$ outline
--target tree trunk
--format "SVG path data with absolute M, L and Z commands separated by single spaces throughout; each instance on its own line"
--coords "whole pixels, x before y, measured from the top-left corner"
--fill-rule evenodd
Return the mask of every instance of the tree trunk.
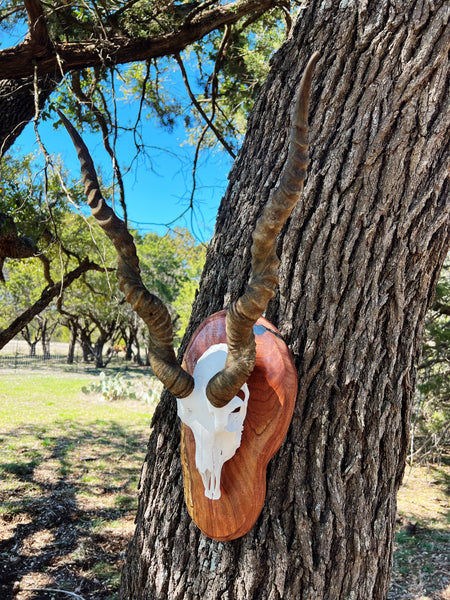
M 104 368 L 105 366 L 103 358 L 103 352 L 104 342 L 99 338 L 94 345 L 94 347 L 95 367 L 98 369 Z
M 51 339 L 54 330 L 56 325 L 55 325 L 49 329 L 48 324 L 48 319 L 41 316 L 40 315 L 42 334 L 41 339 L 41 343 L 44 361 L 50 359 L 51 355 L 50 347 Z
M 381 600 L 387 596 L 392 558 L 397 494 L 405 465 L 411 409 L 425 313 L 429 307 L 449 241 L 448 130 L 448 3 L 417 0 L 360 2 L 355 1 L 311 0 L 295 27 L 292 36 L 272 60 L 272 70 L 251 115 L 247 136 L 231 173 L 229 188 L 222 202 L 187 337 L 205 317 L 227 305 L 242 292 L 249 273 L 250 239 L 255 221 L 275 184 L 286 153 L 291 100 L 308 57 L 316 50 L 321 54 L 313 83 L 310 123 L 311 163 L 303 197 L 280 237 L 280 288 L 266 315 L 280 330 L 292 350 L 299 376 L 299 392 L 293 420 L 284 444 L 268 467 L 266 503 L 256 525 L 245 537 L 225 544 L 207 539 L 190 520 L 183 501 L 179 447 L 179 427 L 174 399 L 165 394 L 155 413 L 147 457 L 142 471 L 136 533 L 128 551 L 120 595 L 121 600 L 167 599 L 318 600 L 330 599 Z
M 80 340 L 80 344 L 82 349 L 83 361 L 85 363 L 91 362 L 94 358 L 93 343 L 91 337 L 95 328 L 91 326 L 90 323 L 85 321 L 84 325 L 80 326 L 79 334 Z
M 36 358 L 36 347 L 40 339 L 41 329 L 38 325 L 35 330 L 31 329 L 28 325 L 21 330 L 21 334 L 24 340 L 28 343 L 29 347 L 29 358 Z
M 136 335 L 135 340 L 135 344 L 136 350 L 134 356 L 134 361 L 137 365 L 142 366 L 144 366 L 144 361 L 142 360 L 139 339 L 138 335 Z M 146 358 L 148 362 L 148 358 L 146 354 Z
M 32 342 L 29 342 L 30 349 L 29 352 L 29 357 L 31 358 L 35 358 L 36 356 L 36 348 L 38 341 L 39 340 L 36 340 Z
M 69 327 L 70 335 L 68 350 L 67 360 L 67 364 L 73 364 L 74 362 L 76 345 L 78 334 L 78 320 L 74 318 L 67 321 L 67 326 Z

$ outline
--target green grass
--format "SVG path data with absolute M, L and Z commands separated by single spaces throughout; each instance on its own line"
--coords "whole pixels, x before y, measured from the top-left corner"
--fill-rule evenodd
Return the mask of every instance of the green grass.
M 57 421 L 69 421 L 77 424 L 94 422 L 106 424 L 112 421 L 120 422 L 122 425 L 140 423 L 149 418 L 149 407 L 142 403 L 126 403 L 92 402 L 92 394 L 84 394 L 81 390 L 99 377 L 89 376 L 81 377 L 77 375 L 64 373 L 54 373 L 38 374 L 17 371 L 12 374 L 0 374 L 0 429 L 4 426 L 10 427 L 28 423 L 39 425 Z
M 399 524 L 395 540 L 394 568 L 390 593 L 388 598 L 394 600 L 430 600 L 450 598 L 450 587 L 448 577 L 448 556 L 450 556 L 450 530 L 448 526 L 449 510 L 449 489 L 447 485 L 449 469 L 445 464 L 438 466 L 430 464 L 423 466 L 416 466 L 406 472 L 405 479 L 398 496 L 398 520 Z
M 81 389 L 100 379 L 94 376 L 51 371 L 37 372 L 0 373 L 0 538 L 3 548 L 0 560 L 12 562 L 6 571 L 13 581 L 25 581 L 25 586 L 57 588 L 75 591 L 82 585 L 84 597 L 94 600 L 112 600 L 116 598 L 123 555 L 133 530 L 133 522 L 137 506 L 137 486 L 149 435 L 152 406 L 142 401 L 128 399 L 107 401 L 98 394 L 84 394 Z M 415 600 L 419 598 L 444 598 L 450 592 L 443 568 L 444 558 L 450 555 L 448 466 L 434 467 L 428 466 L 408 471 L 399 496 L 399 527 L 396 537 L 393 582 L 389 596 L 389 600 Z M 412 533 L 407 526 L 411 521 L 418 526 Z M 7 597 L 0 581 L 0 598 Z
M 99 379 L 91 375 L 77 375 L 72 373 L 15 371 L 0 374 L 0 540 L 4 540 L 5 556 L 12 561 L 8 573 L 12 581 L 25 581 L 27 586 L 59 588 L 75 591 L 82 582 L 89 598 L 111 600 L 116 595 L 123 555 L 132 532 L 134 516 L 137 506 L 137 486 L 149 436 L 152 405 L 133 399 L 107 401 L 98 394 L 83 394 L 82 388 Z M 73 577 L 67 582 L 68 563 Z M 0 581 L 0 598 L 4 592 Z M 22 549 L 16 557 L 16 548 Z M 26 558 L 33 555 L 33 562 Z

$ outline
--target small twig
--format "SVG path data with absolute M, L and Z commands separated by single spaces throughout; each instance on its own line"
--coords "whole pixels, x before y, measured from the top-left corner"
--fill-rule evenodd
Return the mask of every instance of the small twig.
M 205 125 L 197 142 L 196 146 L 195 153 L 192 170 L 192 189 L 190 199 L 189 206 L 193 211 L 193 205 L 194 197 L 196 189 L 196 177 L 198 160 L 201 146 L 206 133 L 208 129 L 208 125 Z
M 117 120 L 113 126 L 113 120 L 109 112 L 106 110 L 106 117 L 92 99 L 92 94 L 89 98 L 82 90 L 80 76 L 79 72 L 75 72 L 72 76 L 72 90 L 78 102 L 82 105 L 86 106 L 92 113 L 101 129 L 104 147 L 112 160 L 113 170 L 119 186 L 119 199 L 122 209 L 124 222 L 127 223 L 127 211 L 125 201 L 125 192 L 121 170 L 116 159 L 115 149 L 115 145 L 117 134 Z M 113 144 L 114 148 L 111 145 L 109 139 L 109 131 L 108 122 L 115 132 Z M 112 89 L 114 95 L 113 72 L 111 72 L 112 82 Z M 116 101 L 114 96 L 114 109 L 116 113 Z M 106 107 L 104 102 L 104 109 Z
M 128 220 L 127 213 L 127 208 L 125 200 L 125 192 L 121 170 L 117 161 L 116 154 L 116 149 L 118 134 L 117 105 L 114 81 L 114 69 L 110 68 L 111 80 L 111 86 L 113 101 L 114 115 L 114 119 L 110 119 L 113 132 L 113 153 L 112 158 L 113 164 L 113 168 L 119 187 L 119 199 L 123 214 L 123 219 L 126 225 Z
M 207 89 L 210 83 L 211 85 L 212 119 L 215 113 L 215 107 L 218 90 L 218 74 L 226 56 L 227 51 L 230 44 L 232 30 L 230 25 L 226 25 L 225 29 L 219 48 L 214 66 L 213 72 L 206 83 L 205 91 L 205 95 L 207 98 Z
M 147 84 L 150 77 L 150 69 L 151 65 L 150 61 L 146 61 L 146 70 L 142 85 L 142 90 L 140 100 L 138 113 L 135 124 L 133 130 L 133 134 L 135 145 L 139 152 L 141 150 L 141 146 L 137 144 L 136 137 L 136 131 L 138 124 L 141 119 L 142 110 L 145 99 L 146 91 Z
M 39 588 L 23 587 L 25 588 L 21 588 L 21 590 L 26 591 L 30 591 L 49 592 L 53 592 L 65 594 L 69 595 L 80 600 L 86 600 L 83 597 L 73 592 L 68 591 L 59 589 L 45 588 Z
M 197 100 L 191 89 L 185 68 L 183 62 L 179 53 L 174 55 L 174 56 L 179 66 L 186 89 L 191 100 L 197 110 L 209 127 L 213 132 L 218 140 L 223 146 L 227 151 L 234 160 L 236 155 L 229 144 L 215 126 L 211 120 L 206 114 Z

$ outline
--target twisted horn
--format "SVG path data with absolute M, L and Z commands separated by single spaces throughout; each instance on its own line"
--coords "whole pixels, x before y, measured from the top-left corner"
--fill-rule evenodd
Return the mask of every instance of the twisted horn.
M 226 323 L 228 353 L 225 367 L 209 381 L 206 392 L 209 401 L 216 407 L 223 407 L 237 394 L 253 370 L 256 358 L 256 347 L 253 330 L 253 326 L 266 309 L 278 283 L 278 261 L 275 242 L 277 236 L 296 204 L 303 187 L 308 161 L 308 105 L 312 76 L 319 54 L 314 52 L 308 63 L 301 80 L 293 113 L 293 123 L 291 129 L 289 149 L 279 184 L 274 191 L 257 222 L 253 235 L 252 250 L 252 270 L 249 285 L 244 295 L 234 302 L 227 312 Z
M 149 358 L 151 367 L 155 375 L 173 395 L 179 398 L 187 397 L 194 389 L 194 379 L 177 362 L 173 345 L 173 332 L 169 312 L 160 299 L 148 291 L 142 282 L 136 248 L 132 237 L 125 224 L 106 203 L 101 193 L 94 165 L 86 146 L 78 133 L 64 115 L 57 110 L 76 148 L 81 168 L 87 201 L 95 218 L 115 246 L 118 257 L 117 275 L 120 289 L 134 310 L 145 322 L 150 333 Z

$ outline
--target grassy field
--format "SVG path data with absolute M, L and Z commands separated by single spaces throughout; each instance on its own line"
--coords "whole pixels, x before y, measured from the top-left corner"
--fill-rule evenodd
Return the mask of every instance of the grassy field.
M 70 596 L 48 592 L 37 592 L 26 588 L 44 588 L 69 590 L 91 600 L 115 598 L 125 549 L 134 527 L 133 522 L 137 504 L 137 484 L 146 449 L 153 406 L 137 400 L 107 401 L 98 394 L 86 394 L 81 391 L 99 377 L 67 374 L 15 372 L 0 374 L 0 599 L 5 600 L 45 600 L 66 598 Z
M 450 468 L 447 454 L 439 465 L 428 464 L 407 469 L 398 498 L 398 530 L 396 534 L 396 548 L 394 556 L 394 566 L 389 600 L 450 600 Z
M 137 487 L 141 466 L 144 460 L 153 405 L 131 398 L 107 402 L 100 394 L 83 393 L 82 389 L 100 380 L 98 376 L 48 371 L 35 372 L 20 370 L 0 373 L 0 600 L 62 600 L 76 595 L 87 600 L 114 600 L 117 596 L 120 572 L 126 547 L 134 528 L 133 522 L 137 504 Z M 449 464 L 421 466 L 407 471 L 400 495 L 395 561 L 389 600 L 450 600 Z M 70 590 L 72 596 L 45 590 Z

